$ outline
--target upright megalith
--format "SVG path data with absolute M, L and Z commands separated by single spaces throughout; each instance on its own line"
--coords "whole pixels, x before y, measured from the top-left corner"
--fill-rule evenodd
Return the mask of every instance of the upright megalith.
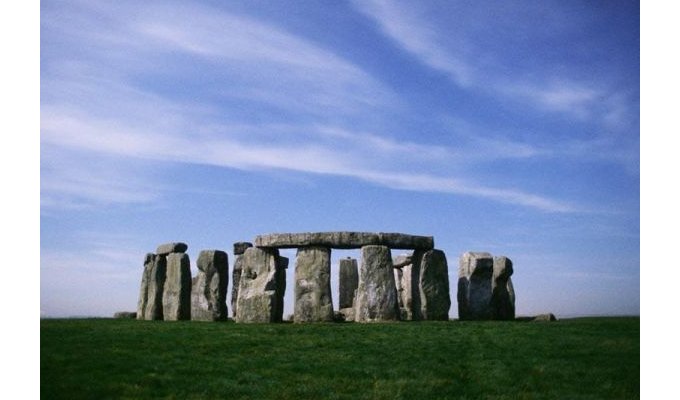
M 331 267 L 330 263 L 331 249 L 324 247 L 304 247 L 297 250 L 295 269 L 295 293 L 294 322 L 298 323 L 305 322 L 332 322 L 334 317 L 330 281 Z
M 204 250 L 199 253 L 197 261 L 198 274 L 193 281 L 191 295 L 191 319 L 202 321 L 225 321 L 228 316 L 228 309 L 226 303 L 227 289 L 229 277 L 228 272 L 228 255 L 224 251 L 216 250 Z
M 492 289 L 493 263 L 493 258 L 490 253 L 482 252 L 466 252 L 460 257 L 459 272 L 458 291 L 457 295 L 458 299 L 459 317 L 462 320 L 488 320 L 492 319 L 492 309 L 491 305 Z
M 448 320 L 448 314 L 451 304 L 449 289 L 448 266 L 445 254 L 442 250 L 435 249 L 424 252 L 420 258 L 419 279 L 419 285 L 420 317 L 425 320 Z
M 339 308 L 341 309 L 353 307 L 355 292 L 358 286 L 358 267 L 357 260 L 349 257 L 339 260 Z
M 167 261 L 165 256 L 153 255 L 153 260 L 149 257 L 150 269 L 147 284 L 147 298 L 144 313 L 144 320 L 164 320 L 163 300 L 167 271 Z
M 514 288 L 510 277 L 513 273 L 513 265 L 511 260 L 505 256 L 494 257 L 493 270 L 492 293 L 491 303 L 492 301 L 492 316 L 494 320 L 515 320 L 515 297 Z
M 172 242 L 170 243 L 162 244 L 157 247 L 156 253 L 157 255 L 166 256 L 172 253 L 185 253 L 188 248 L 187 244 L 180 242 Z
M 401 315 L 400 319 L 404 320 L 408 319 L 405 316 L 404 301 L 403 297 L 404 287 L 402 286 L 403 272 L 401 268 L 394 268 L 393 270 L 394 274 L 395 284 L 397 292 L 397 298 L 398 306 L 400 310 L 400 315 Z M 393 263 L 394 265 L 394 258 Z
M 488 253 L 467 252 L 461 256 L 459 270 L 458 293 L 459 319 L 464 320 L 515 320 L 515 295 L 513 285 L 510 277 L 513 273 L 513 265 L 511 260 L 503 256 L 494 258 Z
M 155 256 L 153 253 L 147 253 L 144 260 L 144 266 L 141 283 L 137 309 L 136 316 L 137 319 L 144 320 L 145 318 L 145 311 L 147 306 L 148 300 L 148 292 L 149 278 L 154 264 L 154 260 Z
M 392 260 L 389 246 L 369 245 L 361 248 L 362 256 L 361 265 L 359 273 L 359 282 L 356 296 L 354 321 L 359 322 L 393 321 L 399 319 L 397 295 L 394 277 Z
M 395 277 L 395 281 L 398 293 L 400 316 L 401 320 L 418 320 L 422 319 L 420 307 L 420 264 L 423 252 L 420 250 L 416 250 L 410 255 L 403 254 L 394 258 L 393 262 Z
M 342 316 L 341 319 L 349 322 L 354 320 L 354 307 L 356 292 L 358 285 L 359 277 L 357 260 L 350 257 L 339 260 L 339 306 L 338 313 Z
M 252 247 L 252 243 L 248 242 L 235 242 L 233 245 L 233 249 L 235 258 L 232 273 L 232 288 L 231 297 L 232 315 L 236 316 L 236 310 L 238 295 L 239 286 L 242 269 L 242 256 L 246 249 Z
M 286 262 L 282 260 L 277 249 L 269 249 L 254 247 L 249 247 L 243 253 L 241 274 L 239 284 L 235 318 L 236 322 L 253 323 L 281 322 L 283 309 L 282 282 L 285 289 L 285 275 Z
M 189 256 L 183 253 L 171 253 L 167 255 L 167 272 L 165 284 L 162 297 L 163 301 L 163 319 L 172 321 L 181 320 L 189 320 L 191 311 L 191 296 L 192 280 L 191 276 Z

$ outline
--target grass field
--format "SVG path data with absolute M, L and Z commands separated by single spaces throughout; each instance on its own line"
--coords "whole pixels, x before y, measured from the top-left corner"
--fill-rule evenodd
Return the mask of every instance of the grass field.
M 165 398 L 186 399 L 218 398 L 223 399 L 417 399 L 472 398 L 505 399 L 620 399 L 639 398 L 640 370 L 640 318 L 611 318 L 564 319 L 553 323 L 523 322 L 431 322 L 379 324 L 280 324 L 252 325 L 228 323 L 174 322 L 101 319 L 41 320 L 41 397 L 49 399 Z

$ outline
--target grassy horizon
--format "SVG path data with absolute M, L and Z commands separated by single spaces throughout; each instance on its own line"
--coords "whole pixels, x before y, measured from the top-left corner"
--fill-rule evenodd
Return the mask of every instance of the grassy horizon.
M 563 320 L 555 322 L 412 322 L 369 324 L 344 323 L 314 324 L 255 324 L 146 321 L 103 319 L 41 319 L 41 397 L 53 399 L 108 398 L 142 398 L 333 399 L 488 398 L 494 399 L 537 398 L 605 398 L 618 399 L 639 398 L 640 368 L 639 317 L 594 317 Z

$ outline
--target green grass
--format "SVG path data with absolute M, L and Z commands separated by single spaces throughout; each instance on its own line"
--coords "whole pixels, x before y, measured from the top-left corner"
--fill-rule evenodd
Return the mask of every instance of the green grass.
M 227 323 L 176 322 L 101 319 L 41 320 L 41 397 L 52 399 L 108 399 L 112 398 L 225 399 L 439 399 L 448 398 L 521 399 L 618 399 L 639 398 L 640 370 L 639 334 L 640 320 L 636 318 L 585 318 L 546 323 L 514 322 L 432 322 L 377 324 L 278 324 L 254 325 Z

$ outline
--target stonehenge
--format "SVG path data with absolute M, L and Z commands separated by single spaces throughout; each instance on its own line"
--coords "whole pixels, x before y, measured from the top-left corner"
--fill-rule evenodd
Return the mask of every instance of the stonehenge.
M 232 282 L 231 303 L 233 315 L 237 314 L 236 313 L 236 303 L 238 296 L 238 291 L 240 279 L 242 268 L 242 256 L 247 248 L 252 247 L 252 243 L 248 242 L 237 242 L 233 244 L 233 246 L 235 259 L 233 268 L 232 277 Z
M 143 303 L 147 304 L 140 317 L 139 310 L 138 312 L 137 319 L 154 320 L 163 320 L 163 290 L 165 285 L 166 275 L 166 257 L 158 255 L 150 254 L 151 258 L 149 268 L 150 268 L 147 282 L 146 299 Z M 149 259 L 149 254 L 146 261 Z
M 448 320 L 448 314 L 451 304 L 449 291 L 448 267 L 444 251 L 435 249 L 425 251 L 419 250 L 414 251 L 412 255 L 401 255 L 394 258 L 395 276 L 399 293 L 399 304 L 401 319 L 406 320 Z
M 504 256 L 499 257 L 494 257 L 492 289 L 492 319 L 497 320 L 514 320 L 515 316 L 515 299 L 514 288 L 510 277 L 513 273 L 513 265 L 511 260 Z
M 192 283 L 189 259 L 188 255 L 184 253 L 171 253 L 167 255 L 166 278 L 162 296 L 163 310 L 163 319 L 173 321 L 190 319 L 191 305 L 191 289 Z
M 344 320 L 349 321 L 354 321 L 354 303 L 355 293 L 358 287 L 358 279 L 359 281 L 357 260 L 350 257 L 339 260 L 339 313 L 343 315 Z
M 151 275 L 151 271 L 153 267 L 155 259 L 155 255 L 152 253 L 147 253 L 144 260 L 144 267 L 142 275 L 142 280 L 140 290 L 136 315 L 136 318 L 140 319 L 144 319 L 145 312 L 149 298 L 148 296 L 149 286 L 149 279 Z
M 361 322 L 394 321 L 399 319 L 399 310 L 397 298 L 397 292 L 394 279 L 393 266 L 389 247 L 377 245 L 368 245 L 361 248 L 362 261 L 359 271 L 359 280 L 354 307 L 354 321 Z
M 172 242 L 170 243 L 162 244 L 157 247 L 156 254 L 162 256 L 166 256 L 172 253 L 185 253 L 188 248 L 187 244 L 180 242 Z
M 155 253 L 149 253 L 145 256 L 144 265 L 136 318 L 142 320 L 190 320 L 191 306 L 191 297 L 192 281 L 188 255 L 184 253 L 188 248 L 186 244 L 178 242 L 159 245 Z
M 393 259 L 394 270 L 396 285 L 398 292 L 398 300 L 400 312 L 400 318 L 403 320 L 421 320 L 422 316 L 420 308 L 420 290 L 419 286 L 420 274 L 419 270 L 422 251 L 414 251 L 412 255 L 399 255 Z M 415 264 L 412 260 L 416 260 Z
M 223 321 L 227 320 L 228 314 L 228 309 L 226 303 L 228 280 L 228 254 L 219 250 L 204 250 L 199 253 L 197 261 L 198 273 L 192 282 L 191 299 L 191 320 L 214 321 Z
M 285 233 L 262 235 L 255 237 L 255 246 L 260 247 L 285 248 L 296 248 L 314 246 L 342 249 L 357 249 L 369 245 L 381 245 L 397 249 L 432 249 L 434 245 L 433 237 L 408 235 L 399 233 L 379 233 L 357 232 L 317 232 L 315 233 Z
M 513 320 L 515 316 L 515 298 L 514 289 L 510 277 L 513 273 L 512 262 L 506 257 L 493 257 L 490 253 L 482 252 L 466 252 L 461 256 L 459 264 L 459 274 L 457 298 L 460 320 Z
M 312 323 L 342 321 L 365 323 L 395 321 L 448 320 L 451 303 L 447 259 L 443 251 L 434 248 L 434 237 L 389 233 L 351 232 L 314 232 L 310 233 L 280 233 L 256 236 L 253 242 L 233 242 L 234 259 L 231 280 L 231 315 L 236 323 L 262 323 L 283 322 L 286 276 L 289 260 L 279 253 L 280 249 L 297 248 L 294 266 L 294 307 L 291 319 L 293 323 Z M 192 278 L 188 246 L 180 241 L 158 245 L 155 252 L 145 254 L 136 313 L 129 313 L 141 320 L 166 320 L 227 321 L 229 314 L 227 299 L 229 280 L 229 255 L 222 250 L 201 250 L 196 261 L 197 275 Z M 459 320 L 515 320 L 515 295 L 512 281 L 513 263 L 507 256 L 495 257 L 485 252 L 466 252 L 459 259 L 457 296 Z M 331 287 L 331 249 L 360 249 L 360 260 L 349 257 L 338 259 L 338 304 L 335 310 Z M 393 258 L 392 250 L 410 250 Z
M 446 257 L 443 251 L 435 249 L 425 251 L 420 259 L 419 278 L 419 283 L 418 287 L 420 294 L 420 317 L 425 320 L 448 320 L 448 314 L 451 304 L 449 290 L 448 267 Z
M 288 262 L 281 262 L 278 249 L 267 249 L 256 247 L 250 247 L 243 252 L 242 268 L 240 277 L 236 310 L 234 317 L 236 322 L 252 323 L 275 322 L 281 322 L 283 310 L 283 294 L 281 289 L 285 287 L 285 268 Z
M 331 270 L 331 249 L 323 247 L 304 247 L 297 250 L 295 269 L 295 291 L 294 322 L 331 322 L 334 316 L 330 282 Z

